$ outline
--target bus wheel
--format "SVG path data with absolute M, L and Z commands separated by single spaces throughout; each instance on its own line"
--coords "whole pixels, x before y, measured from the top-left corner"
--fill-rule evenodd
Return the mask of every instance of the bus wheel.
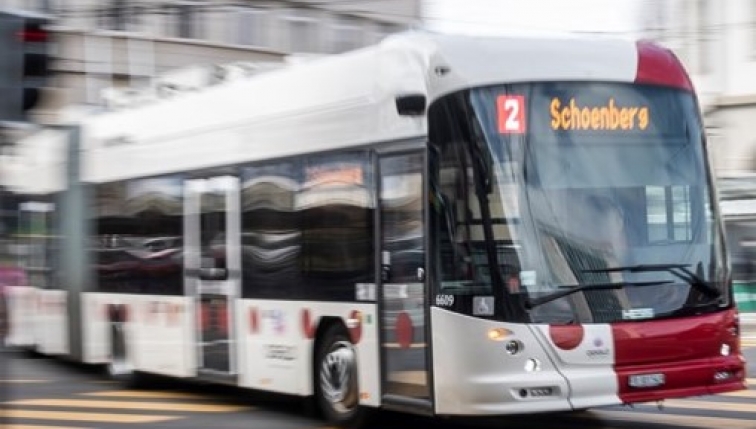
M 327 329 L 316 352 L 315 383 L 316 400 L 320 409 L 328 421 L 342 427 L 354 428 L 361 426 L 365 418 L 365 411 L 359 404 L 359 396 L 357 374 L 357 362 L 355 350 L 345 330 L 336 324 Z

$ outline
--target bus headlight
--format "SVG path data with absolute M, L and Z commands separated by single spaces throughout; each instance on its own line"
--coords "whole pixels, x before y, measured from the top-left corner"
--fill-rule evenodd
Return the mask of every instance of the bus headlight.
M 526 360 L 524 368 L 526 372 L 536 372 L 541 370 L 541 362 L 537 359 L 535 358 L 531 358 Z
M 731 349 L 729 345 L 725 343 L 723 343 L 721 347 L 720 352 L 722 356 L 729 356 L 730 354 Z
M 505 348 L 506 352 L 510 355 L 515 355 L 519 353 L 524 349 L 524 345 L 519 341 L 515 340 L 511 340 L 505 344 Z

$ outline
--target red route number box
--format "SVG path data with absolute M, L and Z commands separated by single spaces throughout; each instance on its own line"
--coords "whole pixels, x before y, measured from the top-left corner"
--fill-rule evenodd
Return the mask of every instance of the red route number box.
M 525 106 L 525 97 L 521 95 L 501 95 L 497 97 L 497 116 L 498 130 L 500 134 L 524 134 L 526 129 Z

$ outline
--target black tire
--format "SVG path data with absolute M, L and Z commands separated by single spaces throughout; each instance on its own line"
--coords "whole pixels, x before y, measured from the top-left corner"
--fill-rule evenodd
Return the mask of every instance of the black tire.
M 314 373 L 315 399 L 319 409 L 328 422 L 340 427 L 354 429 L 363 427 L 367 419 L 368 410 L 359 405 L 359 390 L 356 353 L 348 335 L 343 327 L 336 325 L 331 325 L 324 333 L 315 352 Z

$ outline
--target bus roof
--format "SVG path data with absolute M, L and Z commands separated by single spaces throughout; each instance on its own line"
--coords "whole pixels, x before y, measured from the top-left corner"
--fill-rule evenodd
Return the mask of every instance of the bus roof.
M 647 82 L 686 86 L 674 80 L 676 75 L 687 77 L 674 57 L 671 65 L 656 71 L 660 63 L 671 63 L 662 51 L 652 49 L 645 73 L 640 69 L 643 62 L 642 45 L 631 40 L 593 36 L 563 35 L 516 35 L 493 37 L 460 36 L 411 32 L 388 37 L 377 45 L 343 54 L 302 61 L 246 78 L 179 95 L 140 107 L 105 113 L 86 119 L 83 124 L 84 174 L 85 180 L 98 182 L 184 171 L 349 147 L 356 147 L 384 141 L 422 138 L 428 133 L 424 116 L 402 116 L 397 113 L 395 97 L 403 95 L 424 95 L 428 105 L 444 95 L 466 88 L 504 83 L 536 81 L 584 81 L 633 82 L 642 77 Z M 670 82 L 669 69 L 680 69 Z

